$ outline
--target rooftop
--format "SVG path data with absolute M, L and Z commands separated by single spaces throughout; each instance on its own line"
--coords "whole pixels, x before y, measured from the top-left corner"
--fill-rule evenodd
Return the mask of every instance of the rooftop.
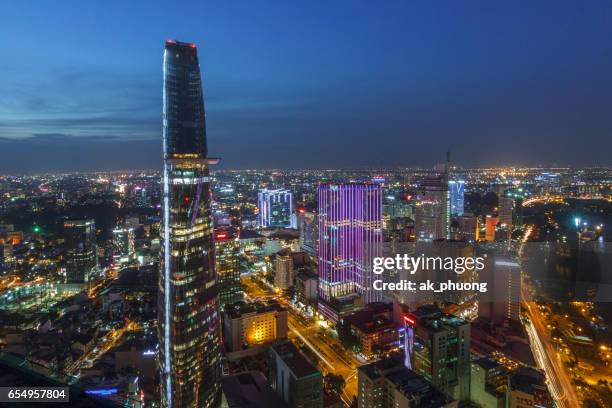
M 512 375 L 510 379 L 510 382 L 512 389 L 516 389 L 524 392 L 528 394 L 533 394 L 535 386 L 546 387 L 545 382 L 545 377 L 543 373 L 535 369 L 528 367 L 522 367 Z
M 186 47 L 195 49 L 196 45 L 193 43 L 183 42 L 172 39 L 168 39 L 166 42 L 166 48 L 173 47 Z
M 415 406 L 421 408 L 438 408 L 452 401 L 451 397 L 435 389 L 432 384 L 420 375 L 403 366 L 402 369 L 387 375 L 386 376 L 387 380 L 392 383 L 396 390 L 410 399 L 418 397 L 419 401 Z
M 274 345 L 271 348 L 272 352 L 279 356 L 291 371 L 296 378 L 301 378 L 313 375 L 321 375 L 314 365 L 309 362 L 290 341 Z
M 229 408 L 258 408 L 283 407 L 284 403 L 274 392 L 270 387 L 264 375 L 258 371 L 252 371 L 224 377 L 223 376 L 222 383 L 223 392 L 227 399 Z
M 350 322 L 352 326 L 356 327 L 361 333 L 373 333 L 384 329 L 395 328 L 396 324 L 385 316 L 383 315 L 378 315 L 368 310 L 355 313 L 347 318 Z
M 257 301 L 249 302 L 240 301 L 230 304 L 225 305 L 224 310 L 225 314 L 234 319 L 239 318 L 245 314 L 254 313 L 264 313 L 273 311 L 280 312 L 287 310 L 277 301 L 275 300 L 270 300 L 266 302 Z
M 425 408 L 436 408 L 444 405 L 452 401 L 450 397 L 434 388 L 432 384 L 420 375 L 404 366 L 401 358 L 391 357 L 366 365 L 359 367 L 359 374 L 364 374 L 372 380 L 383 377 L 387 379 L 392 386 L 402 394 L 410 399 L 414 398 L 419 401 L 414 407 Z
M 474 364 L 476 364 L 486 370 L 489 370 L 501 366 L 498 362 L 493 359 L 489 357 L 483 357 L 479 359 L 474 361 Z

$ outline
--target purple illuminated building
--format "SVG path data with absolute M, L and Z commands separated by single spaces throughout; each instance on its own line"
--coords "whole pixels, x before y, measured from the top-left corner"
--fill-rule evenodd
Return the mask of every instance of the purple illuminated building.
M 374 184 L 321 184 L 318 189 L 319 243 L 318 250 L 319 272 L 319 311 L 335 322 L 345 312 L 349 312 L 354 303 L 346 300 L 358 298 L 365 304 L 381 300 L 381 293 L 372 289 L 373 276 L 372 261 L 374 257 L 381 256 L 382 238 L 382 191 L 380 185 Z

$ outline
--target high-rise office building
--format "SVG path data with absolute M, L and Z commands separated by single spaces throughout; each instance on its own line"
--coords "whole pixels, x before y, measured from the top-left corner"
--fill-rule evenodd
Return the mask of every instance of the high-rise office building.
M 449 180 L 448 184 L 449 188 L 449 193 L 450 215 L 453 216 L 462 216 L 464 212 L 464 204 L 465 182 L 462 180 Z
M 315 213 L 306 211 L 303 209 L 298 210 L 298 226 L 300 234 L 300 250 L 305 252 L 314 259 L 317 260 L 318 227 L 317 217 Z
M 428 408 L 432 407 L 443 408 L 458 408 L 458 401 L 438 390 L 422 376 L 404 366 L 401 360 L 389 357 L 370 364 L 360 366 L 358 370 L 358 408 Z
M 215 259 L 216 271 L 218 279 L 220 306 L 233 303 L 242 300 L 243 294 L 240 279 L 240 247 L 238 234 L 232 228 L 217 228 L 214 235 L 215 241 Z
M 147 208 L 151 206 L 151 200 L 145 187 L 137 187 L 135 190 L 134 195 L 135 195 L 134 199 L 134 203 L 135 207 L 140 208 Z
M 374 279 L 372 269 L 373 258 L 382 255 L 382 190 L 379 184 L 321 184 L 318 189 L 319 243 L 318 253 L 319 279 L 319 301 L 324 310 L 329 306 L 332 299 L 358 293 L 365 304 L 381 300 L 381 292 L 373 289 L 372 284 Z
M 124 263 L 129 261 L 134 254 L 134 232 L 132 228 L 125 227 L 123 228 L 117 228 L 113 230 L 113 260 L 115 264 Z
M 447 175 L 445 172 L 443 175 L 425 178 L 421 186 L 422 189 L 420 198 L 417 203 L 415 221 L 415 233 L 417 241 L 429 241 L 449 238 L 450 226 L 449 189 L 448 188 Z
M 318 297 L 318 277 L 316 273 L 306 271 L 302 271 L 297 273 L 295 277 L 295 291 L 298 301 L 299 301 L 306 305 L 315 304 Z
M 288 408 L 323 408 L 323 377 L 321 372 L 307 360 L 291 342 L 286 342 L 270 346 L 270 361 L 269 365 L 270 369 L 269 378 L 271 387 L 284 402 Z
M 163 146 L 164 160 L 163 183 L 163 220 L 158 305 L 159 358 L 161 387 L 161 406 L 166 407 L 217 407 L 220 402 L 220 322 L 218 289 L 214 261 L 213 227 L 210 207 L 209 164 L 214 163 L 207 155 L 203 93 L 196 45 L 170 40 L 165 43 L 163 70 Z
M 513 210 L 513 220 L 512 225 L 521 227 L 523 223 L 523 202 L 527 194 L 524 188 L 518 187 L 519 188 L 509 189 L 504 192 L 504 197 L 510 198 L 514 201 Z
M 520 317 L 521 285 L 521 276 L 520 265 L 517 261 L 517 259 L 504 251 L 498 250 L 492 250 L 486 252 L 484 264 L 485 266 L 480 272 L 480 281 L 487 283 L 488 289 L 486 293 L 479 294 L 479 316 L 486 317 L 495 322 L 511 320 L 518 321 Z
M 285 249 L 277 253 L 274 263 L 274 286 L 281 290 L 287 290 L 294 286 L 294 265 L 292 255 L 290 249 Z
M 84 283 L 88 281 L 90 273 L 97 264 L 97 248 L 95 232 L 95 221 L 92 219 L 73 219 L 64 221 L 64 238 L 66 253 L 66 283 Z
M 470 323 L 457 317 L 444 314 L 435 305 L 425 305 L 410 313 L 406 313 L 403 317 L 404 322 L 406 363 L 407 366 L 433 383 L 436 388 L 458 400 L 469 399 L 470 391 Z
M 498 222 L 508 228 L 512 227 L 513 223 L 514 203 L 515 205 L 514 198 L 508 197 L 503 196 L 499 198 L 498 211 Z
M 269 227 L 288 228 L 292 227 L 291 218 L 293 214 L 293 194 L 287 189 L 263 189 L 258 192 L 258 222 L 261 227 Z

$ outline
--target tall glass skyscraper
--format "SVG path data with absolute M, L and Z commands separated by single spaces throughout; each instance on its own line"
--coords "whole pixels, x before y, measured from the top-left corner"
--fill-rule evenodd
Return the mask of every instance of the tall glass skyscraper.
M 220 403 L 220 324 L 217 279 L 215 271 L 213 228 L 210 206 L 209 165 L 212 161 L 207 155 L 203 93 L 196 45 L 168 40 L 165 45 L 163 71 L 163 140 L 164 162 L 163 185 L 163 239 L 158 301 L 159 355 L 162 407 L 217 407 Z
M 374 257 L 382 256 L 382 193 L 381 186 L 377 184 L 323 184 L 318 187 L 319 246 L 318 250 L 319 282 L 319 297 L 326 303 L 332 303 L 333 298 L 339 298 L 355 293 L 361 295 L 364 303 L 381 301 L 381 292 L 372 289 L 373 277 L 372 266 Z
M 64 222 L 64 236 L 66 252 L 66 283 L 75 283 L 79 284 L 88 282 L 91 271 L 97 264 L 97 248 L 95 230 L 95 221 L 92 219 L 71 219 Z
M 293 213 L 293 195 L 288 189 L 263 189 L 258 191 L 258 208 L 259 212 L 258 219 L 259 225 L 265 227 L 274 227 L 287 228 L 291 227 L 291 217 Z

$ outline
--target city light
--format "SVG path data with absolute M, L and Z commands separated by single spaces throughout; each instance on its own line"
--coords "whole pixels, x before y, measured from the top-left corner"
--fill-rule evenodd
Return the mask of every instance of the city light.
M 71 405 L 137 408 L 219 408 L 223 406 L 370 408 L 477 407 L 612 408 L 612 355 L 609 277 L 612 209 L 612 166 L 607 95 L 612 94 L 609 45 L 612 4 L 563 5 L 551 12 L 545 7 L 455 4 L 341 4 L 311 1 L 292 11 L 293 5 L 237 4 L 227 10 L 211 1 L 165 6 L 150 12 L 130 2 L 65 6 L 45 1 L 3 8 L 7 29 L 18 41 L 6 41 L 0 123 L 0 402 L 9 406 L 50 401 L 67 389 Z M 192 38 L 159 38 L 160 32 L 190 34 Z

